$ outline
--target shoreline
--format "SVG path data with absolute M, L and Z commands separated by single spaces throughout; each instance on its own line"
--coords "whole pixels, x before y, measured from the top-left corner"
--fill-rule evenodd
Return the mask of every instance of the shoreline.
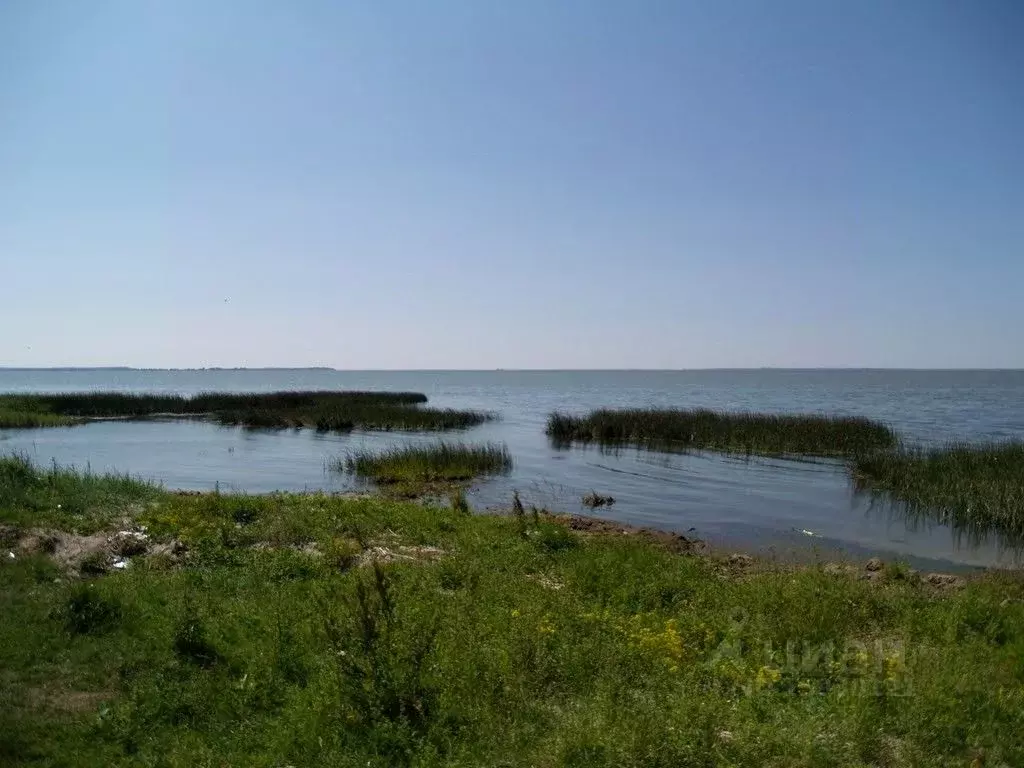
M 782 554 L 773 547 L 767 552 L 760 548 L 720 544 L 673 530 L 581 513 L 562 512 L 539 509 L 536 514 L 541 519 L 555 523 L 581 535 L 611 538 L 627 537 L 673 554 L 702 557 L 746 568 L 791 570 L 823 568 L 832 572 L 857 576 L 863 569 L 867 579 L 875 579 L 882 567 L 891 566 L 906 568 L 910 574 L 939 575 L 943 586 L 991 573 L 1024 576 L 1024 565 L 1013 567 L 982 566 L 956 563 L 938 558 L 901 557 L 896 553 L 863 552 L 855 553 L 844 549 L 843 543 L 837 543 L 826 555 L 818 545 L 809 542 L 789 548 L 789 555 Z M 304 492 L 276 491 L 258 494 L 237 494 L 256 498 L 280 496 L 323 497 L 350 500 L 411 503 L 430 508 L 447 509 L 447 503 L 439 496 L 428 494 L 416 497 L 394 496 L 379 490 L 365 491 L 308 491 Z M 508 518 L 514 514 L 510 507 L 493 507 L 484 509 L 472 510 L 472 514 Z M 216 491 L 177 489 L 168 493 L 184 497 L 201 497 L 215 495 Z M 881 568 L 866 568 L 867 563 L 881 564 Z
M 784 568 L 804 568 L 825 565 L 857 566 L 873 559 L 888 563 L 902 563 L 916 571 L 950 573 L 965 577 L 992 572 L 1009 574 L 1024 573 L 1024 557 L 1015 565 L 963 563 L 945 558 L 919 555 L 816 535 L 808 540 L 782 541 L 782 537 L 797 531 L 771 530 L 768 534 L 778 538 L 773 543 L 756 542 L 739 536 L 702 538 L 671 528 L 584 513 L 544 509 L 537 510 L 544 517 L 580 533 L 606 535 L 629 535 L 677 553 L 723 558 L 740 555 Z M 262 498 L 279 496 L 318 497 L 352 500 L 374 499 L 385 502 L 407 502 L 427 506 L 433 505 L 447 506 L 447 496 L 452 491 L 467 486 L 459 483 L 424 484 L 417 492 L 398 493 L 370 485 L 362 489 L 336 490 L 319 489 L 303 490 L 275 490 L 256 492 L 177 488 L 162 488 L 167 494 L 184 497 L 200 497 L 216 495 Z M 492 505 L 473 509 L 475 515 L 511 516 L 511 507 L 507 505 Z

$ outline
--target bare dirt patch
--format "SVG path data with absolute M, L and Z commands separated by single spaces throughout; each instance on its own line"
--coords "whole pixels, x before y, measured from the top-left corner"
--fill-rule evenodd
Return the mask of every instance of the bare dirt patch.
M 359 565 L 364 566 L 397 562 L 424 562 L 435 561 L 448 554 L 443 550 L 437 547 L 425 546 L 412 546 L 389 543 L 385 544 L 381 543 L 371 543 L 362 553 L 359 557 Z
M 112 699 L 117 695 L 114 691 L 84 691 L 64 689 L 54 686 L 32 689 L 27 692 L 27 700 L 30 706 L 55 712 L 67 714 L 76 714 L 92 712 L 98 709 L 103 703 Z
M 127 566 L 131 558 L 145 555 L 165 557 L 177 562 L 185 551 L 184 545 L 176 540 L 154 543 L 145 532 L 140 530 L 124 530 L 99 532 L 86 535 L 52 529 L 18 529 L 7 525 L 0 533 L 9 551 L 8 557 L 42 555 L 50 557 L 59 567 L 70 573 L 83 572 L 95 575 L 111 569 L 120 569 Z

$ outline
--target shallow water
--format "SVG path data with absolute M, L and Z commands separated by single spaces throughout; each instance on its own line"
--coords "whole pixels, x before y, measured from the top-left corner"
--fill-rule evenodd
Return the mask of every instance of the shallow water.
M 935 444 L 955 439 L 986 440 L 1024 438 L 1024 371 L 738 370 L 721 371 L 349 372 L 322 370 L 213 370 L 207 371 L 65 370 L 0 370 L 0 392 L 61 391 L 103 389 L 188 393 L 204 391 L 269 391 L 285 389 L 376 389 L 425 391 L 432 405 L 495 410 L 503 419 L 454 435 L 454 439 L 504 441 L 517 461 L 512 475 L 480 482 L 469 496 L 474 507 L 506 506 L 515 488 L 527 502 L 562 511 L 583 511 L 579 496 L 591 490 L 613 495 L 618 503 L 595 514 L 632 523 L 686 532 L 724 546 L 831 555 L 838 549 L 853 556 L 898 554 L 921 566 L 935 560 L 964 565 L 1019 564 L 1019 555 L 994 539 L 969 541 L 944 526 L 909 523 L 898 509 L 853 494 L 844 470 L 837 463 L 734 458 L 711 453 L 663 454 L 628 449 L 610 453 L 592 449 L 555 450 L 542 433 L 547 414 L 555 409 L 579 412 L 595 407 L 670 406 L 782 412 L 833 412 L 882 419 L 916 441 Z M 161 481 L 171 488 L 262 491 L 316 489 L 347 490 L 358 486 L 351 477 L 328 470 L 328 463 L 355 447 L 384 447 L 403 442 L 434 440 L 437 436 L 396 433 L 318 434 L 312 431 L 252 431 L 197 422 L 102 422 L 68 429 L 0 430 L 0 452 L 23 451 L 38 461 L 128 472 Z

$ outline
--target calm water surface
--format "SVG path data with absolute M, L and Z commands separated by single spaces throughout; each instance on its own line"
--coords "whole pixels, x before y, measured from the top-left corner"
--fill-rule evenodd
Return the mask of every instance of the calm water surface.
M 723 546 L 834 556 L 837 549 L 852 556 L 897 554 L 925 566 L 931 559 L 964 565 L 1019 565 L 1019 556 L 992 538 L 981 542 L 964 540 L 945 526 L 908 523 L 898 509 L 854 495 L 843 469 L 835 464 L 763 459 L 738 459 L 710 453 L 677 455 L 628 450 L 606 454 L 597 449 L 553 450 L 542 433 L 546 416 L 552 410 L 584 411 L 595 407 L 668 406 L 789 412 L 832 412 L 862 415 L 885 421 L 917 441 L 938 444 L 952 439 L 993 440 L 1024 437 L 1024 371 L 736 370 L 724 371 L 350 372 L 324 370 L 156 371 L 124 370 L 0 370 L 0 393 L 103 389 L 181 393 L 299 389 L 422 390 L 432 405 L 497 410 L 502 420 L 460 433 L 463 439 L 504 441 L 517 463 L 512 475 L 479 483 L 469 497 L 476 508 L 505 505 L 516 488 L 527 502 L 562 511 L 583 511 L 578 498 L 590 489 L 613 495 L 618 503 L 598 515 L 690 533 Z M 0 431 L 0 452 L 23 451 L 38 461 L 131 472 L 184 490 L 220 488 L 252 492 L 313 489 L 344 490 L 359 487 L 350 477 L 330 471 L 327 463 L 354 448 L 433 440 L 436 436 L 396 433 L 318 434 L 312 431 L 252 431 L 193 422 L 102 422 L 73 428 Z

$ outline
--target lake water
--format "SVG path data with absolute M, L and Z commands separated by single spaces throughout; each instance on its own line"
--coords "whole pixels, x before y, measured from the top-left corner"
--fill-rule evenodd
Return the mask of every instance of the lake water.
M 324 370 L 0 370 L 0 392 L 107 390 L 195 393 L 203 391 L 268 391 L 288 389 L 412 390 L 427 393 L 431 405 L 494 410 L 502 419 L 447 438 L 506 442 L 516 462 L 512 475 L 478 483 L 468 498 L 475 508 L 506 507 L 515 488 L 527 502 L 559 511 L 583 512 L 579 496 L 591 490 L 614 496 L 618 503 L 595 514 L 632 523 L 685 532 L 724 547 L 774 551 L 784 556 L 897 555 L 919 565 L 1020 565 L 1019 555 L 992 538 L 979 542 L 965 540 L 943 525 L 908 523 L 898 509 L 854 494 L 843 468 L 835 463 L 733 458 L 711 453 L 663 454 L 629 449 L 610 454 L 595 449 L 554 450 L 543 433 L 546 416 L 554 409 L 580 412 L 596 407 L 669 406 L 781 412 L 827 412 L 861 415 L 886 421 L 906 435 L 923 443 L 1024 438 L 1024 371 L 760 370 L 676 371 L 357 372 Z M 196 422 L 102 422 L 71 428 L 0 430 L 0 452 L 25 452 L 37 461 L 127 472 L 157 480 L 172 488 L 254 491 L 319 489 L 347 490 L 359 487 L 351 477 L 328 470 L 328 463 L 355 447 L 385 447 L 404 442 L 430 441 L 438 436 L 397 433 L 318 434 L 312 431 L 254 431 Z

